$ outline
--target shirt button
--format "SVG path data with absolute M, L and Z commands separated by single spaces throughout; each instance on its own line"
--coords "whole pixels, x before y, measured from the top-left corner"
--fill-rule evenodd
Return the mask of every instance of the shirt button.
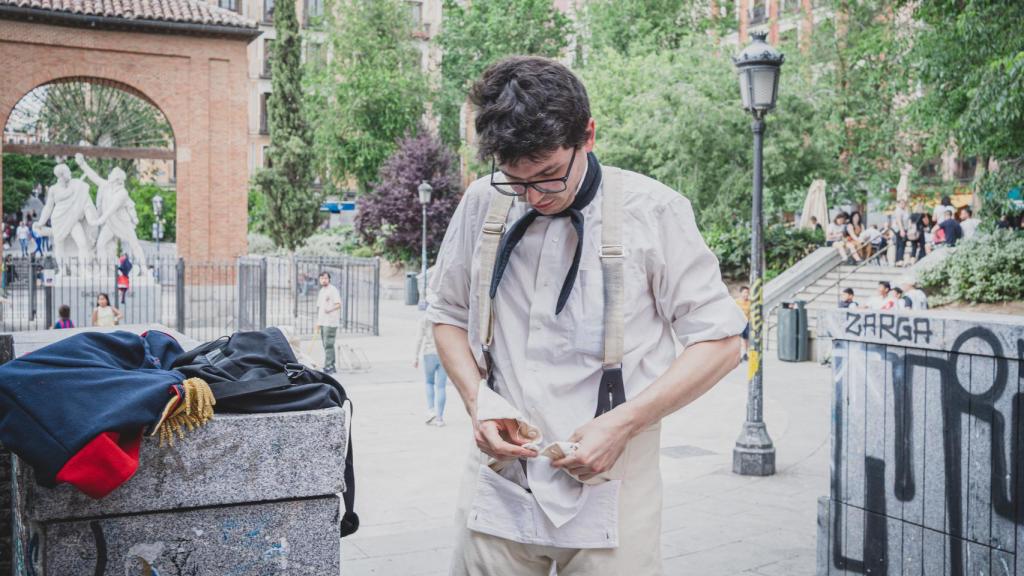
M 553 242 L 554 243 L 558 243 L 559 239 L 556 235 L 552 240 Z
M 534 325 L 531 325 L 530 329 L 535 332 L 540 330 L 540 326 L 537 324 L 533 324 Z

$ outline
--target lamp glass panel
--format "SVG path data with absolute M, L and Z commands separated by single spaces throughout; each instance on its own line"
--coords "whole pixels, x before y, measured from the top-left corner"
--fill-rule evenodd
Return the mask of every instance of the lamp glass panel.
M 774 68 L 756 68 L 751 71 L 753 86 L 754 107 L 760 109 L 773 108 L 775 101 L 775 80 L 778 69 Z
M 739 72 L 740 89 L 742 105 L 744 109 L 749 109 L 750 107 L 749 75 L 749 69 L 744 69 Z
M 423 188 L 418 188 L 419 196 L 419 200 L 422 204 L 426 204 L 430 203 L 432 190 Z

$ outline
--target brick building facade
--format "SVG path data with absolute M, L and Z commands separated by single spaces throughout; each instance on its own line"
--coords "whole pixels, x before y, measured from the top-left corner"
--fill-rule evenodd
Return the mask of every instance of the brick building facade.
M 201 260 L 229 259 L 246 252 L 248 170 L 247 166 L 248 46 L 259 33 L 254 24 L 239 16 L 196 0 L 142 1 L 133 5 L 139 14 L 115 12 L 133 8 L 126 4 L 110 13 L 110 5 L 66 1 L 66 9 L 56 2 L 43 9 L 26 0 L 0 0 L 0 126 L 5 125 L 13 107 L 26 93 L 39 86 L 68 79 L 108 83 L 144 98 L 162 111 L 173 129 L 177 172 L 177 239 L 179 256 Z

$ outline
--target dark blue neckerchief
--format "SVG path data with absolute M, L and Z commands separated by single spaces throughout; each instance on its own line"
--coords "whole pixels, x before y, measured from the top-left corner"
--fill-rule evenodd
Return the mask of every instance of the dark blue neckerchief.
M 601 166 L 593 153 L 587 153 L 587 170 L 582 185 L 570 207 L 550 217 L 568 217 L 577 234 L 578 239 L 572 263 L 561 288 L 556 307 L 556 315 L 562 311 L 570 295 L 578 272 L 584 241 L 584 218 L 582 211 L 594 198 L 601 182 Z M 531 209 L 514 223 L 502 240 L 498 252 L 489 292 L 490 298 L 494 299 L 512 252 L 515 247 L 523 237 L 529 226 L 542 214 L 535 209 Z

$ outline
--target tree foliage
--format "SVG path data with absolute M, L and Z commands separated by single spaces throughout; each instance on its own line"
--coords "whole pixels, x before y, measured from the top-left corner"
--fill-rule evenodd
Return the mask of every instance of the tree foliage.
M 56 162 L 48 157 L 26 155 L 10 153 L 4 153 L 2 159 L 3 178 L 2 182 L 3 200 L 3 213 L 8 214 L 20 211 L 25 202 L 29 199 L 35 186 L 41 184 L 44 188 L 56 180 L 53 171 Z M 40 200 L 45 201 L 45 192 L 41 196 Z
M 1024 149 L 1024 35 L 1020 32 L 1024 21 L 1024 3 L 1017 1 L 993 0 L 941 1 L 921 2 L 915 11 L 915 17 L 922 25 L 915 36 L 911 56 L 924 87 L 923 96 L 914 106 L 916 120 L 932 134 L 932 151 L 944 144 L 950 135 L 955 137 L 963 153 L 970 155 L 1005 157 L 1018 157 Z
M 302 48 L 294 2 L 281 2 L 275 9 L 276 40 L 273 46 L 272 69 L 272 92 L 267 103 L 271 146 L 268 151 L 271 167 L 260 171 L 253 177 L 253 188 L 263 196 L 266 213 L 272 216 L 263 220 L 263 227 L 276 244 L 292 250 L 300 246 L 319 224 L 321 196 L 313 186 L 311 135 L 303 107 L 301 52 Z
M 428 95 L 426 77 L 421 68 L 421 55 L 414 43 L 408 6 L 404 0 L 337 0 L 327 3 L 324 26 L 331 55 L 325 62 L 310 62 L 309 107 L 317 113 L 315 136 L 317 155 L 321 170 L 340 183 L 353 176 L 361 190 L 366 190 L 383 162 L 395 150 L 396 140 L 420 124 L 425 108 L 424 103 Z
M 679 50 L 642 52 L 629 55 L 608 48 L 591 55 L 585 67 L 579 71 L 588 88 L 593 114 L 597 124 L 597 153 L 602 162 L 650 175 L 691 199 L 703 227 L 731 228 L 750 219 L 752 164 L 752 137 L 749 116 L 740 107 L 738 82 L 728 54 L 703 35 L 690 36 Z M 822 135 L 828 110 L 806 90 L 784 88 L 797 75 L 797 64 L 786 63 L 777 111 L 768 117 L 765 144 L 765 194 L 768 211 L 777 214 L 799 208 L 813 178 L 827 177 L 834 168 L 834 155 L 827 138 Z
M 427 232 L 428 260 L 436 255 L 450 219 L 458 204 L 461 196 L 458 166 L 455 155 L 441 140 L 424 129 L 419 134 L 401 139 L 396 151 L 381 167 L 378 180 L 371 191 L 358 199 L 358 214 L 355 223 L 356 229 L 365 244 L 379 246 L 382 255 L 393 260 L 410 260 L 420 253 L 421 242 L 422 211 L 417 189 L 423 180 L 433 187 L 432 201 L 427 208 Z
M 166 189 L 151 183 L 142 183 L 135 179 L 131 179 L 126 185 L 131 199 L 135 206 L 139 220 L 136 229 L 137 236 L 144 240 L 155 240 L 152 227 L 156 219 L 153 211 L 152 200 L 158 193 L 163 199 L 163 206 L 162 219 L 164 223 L 164 235 L 162 241 L 173 242 L 176 238 L 176 192 L 172 189 Z
M 440 119 L 440 131 L 444 142 L 456 147 L 459 143 L 460 108 L 465 101 L 468 88 L 488 66 L 504 57 L 516 55 L 560 56 L 569 45 L 573 32 L 571 20 L 553 5 L 552 0 L 518 0 L 514 2 L 497 2 L 493 1 L 461 2 L 454 0 L 444 0 L 442 33 L 436 39 L 444 53 L 441 65 L 441 86 L 434 104 L 435 110 Z
M 594 0 L 586 3 L 582 16 L 584 27 L 583 36 L 585 48 L 591 50 L 611 49 L 617 52 L 627 54 L 650 51 L 675 50 L 686 44 L 688 37 L 694 32 L 712 24 L 702 10 L 704 2 L 693 2 L 689 0 Z

